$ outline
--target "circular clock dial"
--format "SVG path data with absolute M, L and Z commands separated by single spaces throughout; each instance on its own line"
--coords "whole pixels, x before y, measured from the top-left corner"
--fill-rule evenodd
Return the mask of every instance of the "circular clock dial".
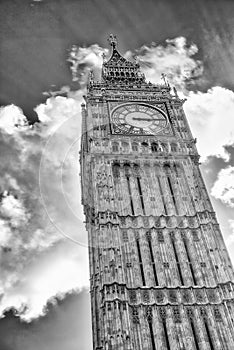
M 145 104 L 137 103 L 130 103 L 119 106 L 115 109 L 112 114 L 112 119 L 114 130 L 114 132 L 120 133 L 137 134 L 155 134 L 159 132 L 166 127 L 167 123 L 167 119 L 165 113 L 159 109 L 152 106 Z

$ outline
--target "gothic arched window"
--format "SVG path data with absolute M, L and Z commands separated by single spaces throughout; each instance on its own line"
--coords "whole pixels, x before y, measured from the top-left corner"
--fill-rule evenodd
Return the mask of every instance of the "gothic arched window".
M 177 145 L 174 143 L 172 143 L 171 146 L 171 151 L 173 152 L 177 152 Z
M 124 163 L 124 166 L 125 176 L 129 177 L 131 174 L 131 170 L 130 165 L 126 163 L 125 165 Z
M 126 142 L 122 142 L 122 149 L 124 152 L 128 152 L 129 150 L 129 144 Z
M 162 152 L 163 151 L 167 151 L 167 145 L 163 143 L 161 143 Z
M 118 152 L 119 150 L 119 144 L 117 142 L 113 142 L 112 145 L 112 151 L 114 152 Z
M 151 148 L 152 152 L 157 152 L 158 150 L 158 145 L 157 144 L 153 142 L 151 145 Z
M 148 147 L 148 143 L 146 142 L 142 142 L 141 146 L 142 144 L 142 149 L 143 151 L 147 151 Z
M 132 142 L 132 149 L 134 152 L 138 152 L 138 145 L 135 141 L 133 144 Z
M 169 174 L 171 169 L 170 166 L 170 164 L 166 163 L 163 165 L 164 170 L 166 174 Z
M 114 177 L 117 178 L 120 176 L 120 165 L 118 163 L 114 163 L 116 164 L 113 164 L 112 168 L 113 174 Z
M 138 176 L 140 176 L 140 168 L 138 164 L 134 164 L 134 167 L 133 167 L 135 175 Z

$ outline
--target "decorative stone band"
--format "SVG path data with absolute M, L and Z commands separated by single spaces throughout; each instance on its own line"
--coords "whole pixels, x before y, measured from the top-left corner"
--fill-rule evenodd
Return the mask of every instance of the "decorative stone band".
M 156 305 L 171 305 L 175 304 L 192 305 L 218 305 L 228 301 L 234 301 L 234 282 L 220 283 L 216 287 L 196 286 L 191 286 L 187 287 L 183 286 L 179 286 L 175 288 L 171 287 L 147 287 L 129 288 L 123 284 L 113 283 L 108 285 L 104 285 L 100 291 L 102 295 L 103 302 L 107 302 L 117 300 L 124 300 L 130 304 L 143 305 L 147 304 Z
M 199 212 L 192 216 L 185 215 L 181 216 L 177 215 L 172 215 L 168 216 L 163 214 L 159 216 L 142 216 L 144 215 L 133 216 L 129 215 L 123 216 L 118 215 L 117 212 L 106 212 L 99 212 L 95 214 L 96 224 L 100 224 L 104 225 L 108 222 L 113 222 L 113 224 L 119 224 L 123 228 L 130 228 L 132 227 L 145 228 L 145 227 L 153 229 L 164 228 L 181 228 L 179 229 L 188 228 L 194 229 L 204 225 L 211 223 L 217 225 L 216 217 L 214 212 L 207 211 Z

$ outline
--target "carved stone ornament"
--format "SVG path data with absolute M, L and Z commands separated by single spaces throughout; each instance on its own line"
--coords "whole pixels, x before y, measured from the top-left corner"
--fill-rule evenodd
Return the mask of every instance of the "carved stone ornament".
M 138 324 L 139 324 L 139 316 L 137 307 L 132 307 L 132 317 L 133 323 Z
M 181 323 L 181 317 L 179 307 L 173 307 L 173 314 L 174 322 L 177 323 Z
M 221 313 L 219 309 L 220 308 L 215 308 L 214 311 L 215 320 L 218 322 L 222 322 L 222 318 Z
M 207 318 L 207 312 L 205 308 L 203 307 L 200 308 L 200 313 L 203 318 Z
M 122 226 L 125 226 L 126 224 L 126 218 L 124 217 L 120 217 L 120 222 Z
M 164 231 L 160 230 L 158 232 L 158 242 L 160 243 L 164 243 L 164 239 L 163 232 Z
M 207 289 L 207 294 L 208 298 L 211 303 L 215 303 L 217 300 L 216 291 L 213 289 Z
M 149 225 L 149 218 L 147 217 L 143 217 L 143 223 L 145 227 L 148 227 Z
M 187 315 L 189 319 L 193 319 L 194 315 L 192 308 L 187 308 Z
M 155 290 L 155 298 L 157 303 L 162 304 L 164 302 L 165 296 L 163 291 L 159 290 Z
M 199 289 L 196 289 L 195 292 L 195 296 L 198 303 L 203 303 L 205 301 L 204 298 L 204 291 Z
M 184 290 L 182 290 L 181 293 L 183 302 L 188 303 L 192 302 L 191 301 L 191 291 L 186 289 Z
M 129 293 L 129 299 L 131 303 L 136 303 L 137 302 L 137 298 L 136 291 L 134 290 L 130 290 Z
M 150 302 L 149 291 L 145 290 L 143 292 L 143 302 L 145 303 L 149 303 Z
M 149 323 L 152 323 L 153 318 L 152 311 L 152 307 L 151 306 L 147 306 L 146 309 L 146 315 L 145 313 L 146 318 Z
M 168 295 L 169 302 L 173 303 L 177 303 L 177 295 L 176 290 L 169 290 Z
M 166 308 L 162 307 L 159 308 L 159 313 L 162 320 L 166 320 L 167 315 L 166 310 Z

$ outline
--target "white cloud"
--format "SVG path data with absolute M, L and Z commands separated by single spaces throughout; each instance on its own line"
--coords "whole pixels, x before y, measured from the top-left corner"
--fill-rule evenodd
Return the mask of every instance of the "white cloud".
M 55 246 L 51 251 L 41 254 L 39 260 L 31 261 L 25 272 L 21 274 L 21 279 L 15 280 L 11 279 L 4 289 L 4 295 L 1 300 L 0 313 L 9 308 L 9 306 L 17 310 L 20 317 L 26 321 L 29 321 L 46 313 L 46 306 L 47 302 L 55 297 L 63 298 L 67 293 L 80 291 L 83 287 L 88 285 L 88 254 L 86 249 L 81 249 L 76 245 L 68 241 L 64 241 Z
M 71 69 L 73 81 L 78 81 L 82 85 L 86 84 L 89 71 L 92 69 L 95 71 L 95 75 L 99 78 L 102 64 L 103 60 L 102 55 L 108 53 L 108 50 L 103 48 L 96 44 L 94 44 L 88 47 L 80 47 L 73 45 L 69 55 L 68 61 L 71 63 Z
M 190 123 L 193 135 L 198 138 L 198 149 L 203 161 L 209 156 L 218 156 L 227 161 L 229 158 L 229 154 L 225 151 L 224 146 L 229 145 L 234 143 L 234 120 L 233 116 L 234 112 L 234 92 L 230 90 L 220 87 L 214 87 L 205 93 L 199 92 L 196 93 L 192 92 L 189 93 L 187 100 L 184 105 L 184 109 Z
M 0 107 L 0 130 L 4 130 L 3 131 L 8 134 L 12 134 L 15 133 L 17 129 L 20 131 L 25 131 L 25 129 L 30 127 L 29 126 L 27 120 L 27 119 L 24 115 L 22 110 L 18 107 L 14 105 L 9 105 L 5 107 Z
M 230 219 L 229 221 L 228 219 L 228 223 L 230 228 L 230 233 L 226 239 L 225 240 L 226 245 L 228 246 L 232 254 L 233 254 L 233 250 L 231 246 L 234 242 L 234 220 Z
M 232 208 L 234 208 L 234 167 L 230 166 L 229 166 L 221 170 L 220 170 L 220 171 L 217 179 L 213 186 L 212 190 L 211 191 L 211 195 L 217 199 L 220 199 L 223 203 Z
M 30 215 L 26 210 L 24 207 L 22 202 L 11 194 L 9 194 L 5 192 L 2 197 L 0 209 L 0 215 L 2 216 L 6 219 L 10 221 L 10 225 L 15 228 L 27 223 L 30 217 Z
M 185 90 L 186 82 L 187 81 L 201 76 L 203 69 L 200 61 L 194 59 L 193 56 L 197 53 L 198 49 L 196 45 L 193 44 L 188 46 L 184 37 L 178 37 L 178 38 L 166 40 L 165 46 L 160 45 L 156 46 L 153 42 L 150 47 L 145 45 L 136 51 L 137 58 L 147 79 L 153 83 L 159 83 L 161 79 L 161 74 L 166 73 L 169 82 L 181 90 Z
M 80 105 L 82 101 L 81 92 L 69 94 L 67 98 L 59 96 L 49 98 L 45 103 L 35 107 L 40 122 L 29 128 L 26 118 L 17 106 L 8 106 L 0 109 L 1 155 L 0 170 L 3 175 L 0 180 L 0 193 L 3 193 L 0 203 L 0 225 L 1 229 L 0 244 L 1 253 L 0 255 L 1 273 L 0 289 L 1 297 L 0 313 L 11 307 L 16 308 L 21 317 L 28 320 L 44 313 L 47 301 L 56 295 L 63 295 L 72 290 L 78 290 L 88 285 L 87 257 L 89 252 L 82 247 L 66 241 L 65 236 L 74 238 L 78 243 L 81 237 L 83 245 L 87 237 L 82 220 L 71 212 L 71 206 L 75 213 L 81 211 L 79 203 L 80 198 L 75 186 L 79 180 L 77 170 L 73 165 L 78 164 L 78 151 L 80 135 Z M 63 192 L 68 189 L 73 194 L 68 206 L 67 201 Z M 75 152 L 76 162 L 71 162 L 69 154 L 70 149 Z M 41 188 L 39 188 L 39 174 L 41 182 Z

